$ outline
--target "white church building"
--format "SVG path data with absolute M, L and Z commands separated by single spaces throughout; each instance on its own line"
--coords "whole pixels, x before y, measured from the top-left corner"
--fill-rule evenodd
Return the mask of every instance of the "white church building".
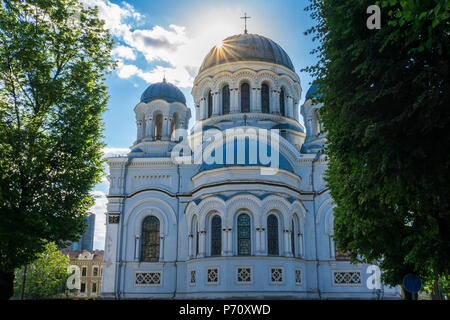
M 221 47 L 215 46 L 204 59 L 193 84 L 192 94 L 195 105 L 195 125 L 187 132 L 191 112 L 181 91 L 166 80 L 152 84 L 145 90 L 135 108 L 137 137 L 128 155 L 108 158 L 110 187 L 108 196 L 106 242 L 100 296 L 111 299 L 206 299 L 229 298 L 334 299 L 395 299 L 401 297 L 398 288 L 391 288 L 378 281 L 379 268 L 363 264 L 351 264 L 345 255 L 337 249 L 333 240 L 333 203 L 324 179 L 327 163 L 325 155 L 320 152 L 326 141 L 322 133 L 318 111 L 321 105 L 311 100 L 317 89 L 314 85 L 307 91 L 305 104 L 299 106 L 302 89 L 300 80 L 288 55 L 277 43 L 263 36 L 245 33 L 224 39 Z M 300 112 L 304 121 L 304 128 L 299 122 Z

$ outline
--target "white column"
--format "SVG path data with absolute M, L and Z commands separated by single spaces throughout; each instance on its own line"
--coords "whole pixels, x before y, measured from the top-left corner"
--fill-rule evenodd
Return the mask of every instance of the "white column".
M 226 254 L 228 250 L 227 232 L 226 229 L 222 229 L 222 235 L 221 233 L 222 238 L 221 245 L 222 246 L 221 251 L 222 249 L 221 255 L 226 255 Z
M 227 251 L 228 249 L 227 255 L 233 255 L 232 238 L 232 230 L 230 227 L 227 231 L 227 243 L 228 241 L 227 247 Z
M 262 109 L 261 92 L 261 88 L 256 88 L 256 106 L 255 111 L 260 113 L 261 111 L 262 113 Z
M 134 260 L 137 261 L 139 260 L 140 239 L 140 235 L 135 235 L 135 247 Z
M 105 264 L 104 264 L 102 273 L 101 290 L 101 295 L 105 294 L 113 297 L 116 290 L 116 286 L 115 286 L 117 258 L 116 255 L 118 235 L 118 228 L 119 226 L 118 221 L 112 221 L 109 217 L 109 215 L 107 215 L 106 241 L 105 245 L 104 260 Z
M 301 258 L 302 257 L 304 256 L 303 247 L 303 237 L 301 233 L 298 233 L 297 237 L 296 235 L 298 246 L 298 254 Z
M 290 231 L 288 230 L 284 230 L 284 255 L 287 256 L 292 256 L 291 248 L 290 235 Z
M 195 110 L 196 114 L 195 112 L 195 120 L 198 121 L 200 120 L 200 106 L 198 105 L 196 105 Z
M 160 239 L 160 252 L 159 261 L 164 261 L 164 244 L 165 240 L 164 242 L 165 237 L 163 236 L 161 236 Z
M 276 90 L 272 90 L 271 93 L 271 102 L 272 100 L 271 106 L 272 108 L 271 113 L 274 114 L 278 115 L 280 114 L 279 105 L 279 96 L 280 92 Z
M 230 89 L 230 99 L 231 105 L 230 110 L 231 108 L 231 113 L 238 113 L 239 111 L 239 89 L 237 88 L 232 88 L 234 89 Z
M 200 103 L 200 120 L 204 120 L 206 117 L 206 100 L 205 98 L 201 98 Z
M 266 246 L 266 230 L 267 229 L 263 228 L 261 230 L 261 252 L 263 253 L 267 253 Z
M 137 140 L 139 140 L 143 138 L 144 125 L 144 121 L 142 120 L 138 120 L 136 121 L 137 129 Z
M 260 249 L 260 228 L 256 228 L 255 231 L 256 229 L 255 236 L 255 251 L 256 255 L 259 253 Z
M 262 255 L 263 253 L 261 247 L 262 249 L 262 228 L 256 228 L 256 255 Z
M 251 89 L 250 106 L 250 112 L 258 112 L 258 106 L 257 102 L 258 98 L 257 99 L 258 94 L 258 90 L 257 88 L 253 88 Z
M 214 92 L 216 93 L 212 93 L 213 105 L 213 111 L 212 116 L 218 116 L 220 113 L 220 104 L 219 99 L 220 95 L 219 92 Z
M 205 255 L 205 239 L 206 231 L 202 230 L 204 231 L 199 231 L 199 252 L 198 257 L 204 257 Z
M 294 109 L 293 107 L 294 113 L 294 119 L 298 121 L 299 119 L 299 108 L 298 101 L 294 101 L 293 104 L 294 102 Z
M 189 234 L 188 237 L 188 256 L 190 260 L 193 256 L 193 234 Z
M 289 118 L 293 118 L 294 117 L 294 113 L 293 98 L 290 96 L 288 96 L 287 99 L 287 113 Z

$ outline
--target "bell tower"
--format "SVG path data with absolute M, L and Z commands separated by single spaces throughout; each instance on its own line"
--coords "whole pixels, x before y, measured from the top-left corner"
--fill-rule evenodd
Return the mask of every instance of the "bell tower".
M 166 81 L 165 76 L 162 82 L 151 84 L 143 93 L 139 102 L 134 109 L 136 115 L 137 133 L 137 138 L 132 147 L 131 154 L 136 156 L 143 155 L 147 156 L 164 157 L 168 156 L 172 148 L 179 140 L 179 135 L 177 135 L 177 129 L 182 129 L 187 130 L 187 126 L 191 115 L 190 110 L 186 105 L 186 100 L 182 92 L 174 85 Z

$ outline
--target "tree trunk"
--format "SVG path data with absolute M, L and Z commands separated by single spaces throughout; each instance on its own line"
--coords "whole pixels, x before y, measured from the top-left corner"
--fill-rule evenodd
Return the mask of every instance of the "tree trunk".
M 432 293 L 432 300 L 442 300 L 442 297 L 439 286 L 439 279 L 437 276 L 434 280 L 433 288 Z
M 8 300 L 13 296 L 14 290 L 14 276 L 15 278 L 14 272 L 0 272 L 0 300 Z
M 24 298 L 25 289 L 26 281 L 27 269 L 27 265 L 24 266 L 23 278 L 21 290 L 21 300 L 25 299 Z

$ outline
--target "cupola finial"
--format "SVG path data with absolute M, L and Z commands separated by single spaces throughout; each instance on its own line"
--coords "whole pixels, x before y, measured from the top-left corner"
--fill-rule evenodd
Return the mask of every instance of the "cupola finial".
M 248 33 L 247 28 L 247 19 L 248 19 L 252 18 L 249 16 L 248 17 L 246 13 L 244 13 L 244 17 L 241 17 L 241 19 L 244 19 L 245 23 L 244 35 L 245 34 L 247 34 Z

